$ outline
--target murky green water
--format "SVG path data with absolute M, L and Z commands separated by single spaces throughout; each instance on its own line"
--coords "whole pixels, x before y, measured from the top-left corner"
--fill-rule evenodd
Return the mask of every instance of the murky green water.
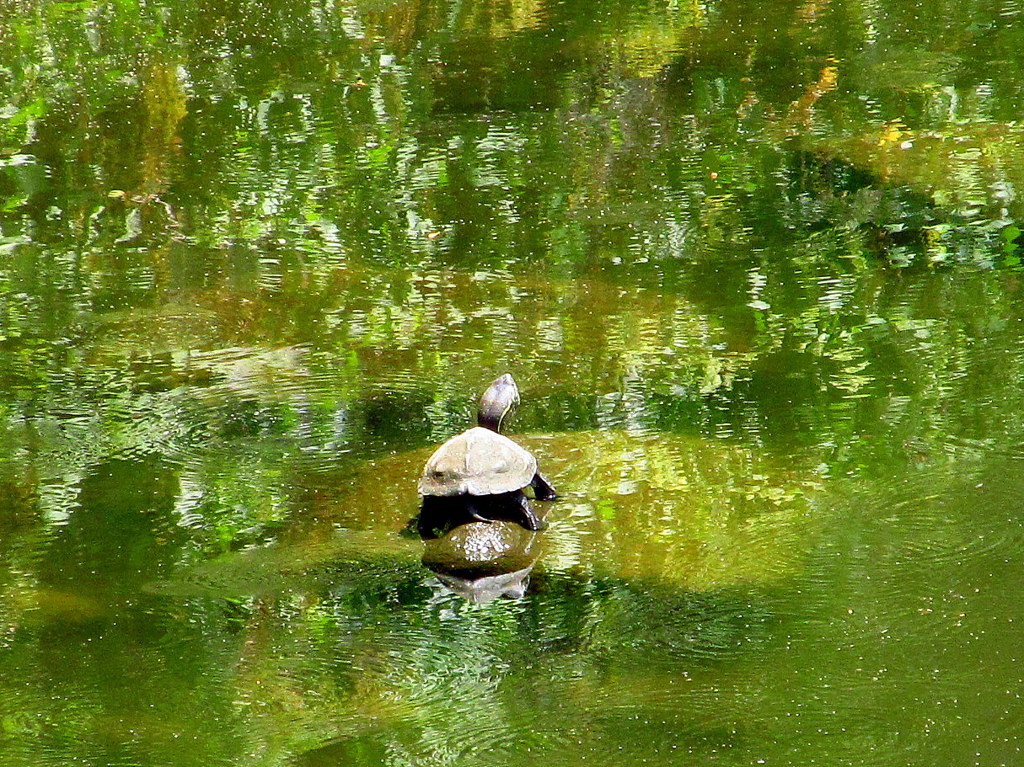
M 919 6 L 904 0 L 706 3 L 531 0 L 177 3 L 0 1 L 0 765 L 830 765 L 1020 765 L 1024 559 L 1024 274 L 1021 270 L 1024 168 L 1024 8 L 1013 2 Z M 481 389 L 506 370 L 517 377 L 524 401 L 511 427 L 562 493 L 537 535 L 500 522 L 424 543 L 413 531 L 417 473 L 435 445 L 470 424 Z

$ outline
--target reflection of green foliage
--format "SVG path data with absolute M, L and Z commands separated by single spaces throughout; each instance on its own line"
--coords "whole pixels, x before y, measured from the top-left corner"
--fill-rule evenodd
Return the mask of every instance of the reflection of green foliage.
M 765 641 L 770 616 L 723 594 L 709 598 L 684 595 L 673 589 L 641 588 L 609 578 L 588 582 L 561 575 L 544 579 L 544 599 L 477 606 L 424 589 L 419 573 L 379 580 L 363 569 L 330 568 L 324 578 L 335 585 L 329 593 L 240 605 L 238 613 L 246 647 L 229 692 L 248 721 L 249 752 L 266 755 L 258 763 L 274 763 L 318 747 L 344 753 L 341 743 L 377 743 L 412 760 L 429 764 L 475 763 L 494 754 L 479 752 L 482 743 L 498 741 L 519 759 L 566 748 L 550 704 L 572 709 L 557 717 L 584 721 L 597 715 L 624 719 L 642 705 L 642 684 L 660 670 L 683 664 L 693 676 L 677 680 L 701 688 L 700 675 L 708 668 Z M 592 732 L 570 748 L 585 754 L 603 735 Z M 461 737 L 450 737 L 455 722 Z
M 750 225 L 741 214 L 747 204 L 781 207 L 772 167 L 784 161 L 770 139 L 779 130 L 820 135 L 848 134 L 851 119 L 863 126 L 851 139 L 803 142 L 891 179 L 904 161 L 921 170 L 900 180 L 928 190 L 947 211 L 957 213 L 979 194 L 996 207 L 1000 190 L 1014 186 L 1015 130 L 988 127 L 983 151 L 933 115 L 948 114 L 951 88 L 967 89 L 991 52 L 947 35 L 951 19 L 935 18 L 934 56 L 917 46 L 871 46 L 872 59 L 857 63 L 863 39 L 841 35 L 855 3 L 813 10 L 813 45 L 831 57 L 848 47 L 856 53 L 818 73 L 791 66 L 792 42 L 809 21 L 786 3 L 765 19 L 745 5 L 722 17 L 705 15 L 698 6 L 638 7 L 625 14 L 612 4 L 589 19 L 548 17 L 537 3 L 516 3 L 501 13 L 484 3 L 472 3 L 450 22 L 490 52 L 485 65 L 432 25 L 446 14 L 436 3 L 409 3 L 398 16 L 356 3 L 346 14 L 321 14 L 313 5 L 266 2 L 165 8 L 129 3 L 41 3 L 9 16 L 1 40 L 12 63 L 7 111 L 0 119 L 9 147 L 53 170 L 88 154 L 100 158 L 99 173 L 88 181 L 92 198 L 64 199 L 58 183 L 43 195 L 93 235 L 105 219 L 123 234 L 123 211 L 108 209 L 111 187 L 150 195 L 169 180 L 174 204 L 202 225 L 189 233 L 217 245 L 228 239 L 296 238 L 318 251 L 323 236 L 356 255 L 400 262 L 411 248 L 425 258 L 438 251 L 463 257 L 470 243 L 483 262 L 537 248 L 552 252 L 568 243 L 562 233 L 537 226 L 562 211 L 638 228 L 636 242 L 650 259 L 661 248 L 697 252 L 727 223 L 731 237 Z M 431 104 L 457 106 L 455 92 L 467 92 L 477 109 L 543 102 L 551 114 L 481 125 L 432 112 Z M 612 43 L 584 62 L 598 81 L 593 89 L 581 72 L 552 88 L 515 70 L 560 65 L 573 45 Z M 966 120 L 1015 104 L 1019 88 L 1006 77 L 962 106 Z M 145 201 L 142 233 L 173 237 L 158 201 Z M 118 144 L 139 136 L 168 138 L 145 157 Z M 681 159 L 664 139 L 668 130 L 701 150 Z M 177 126 L 176 88 L 186 88 L 193 99 L 183 123 Z M 153 151 L 176 154 L 178 137 L 185 149 L 179 166 L 154 162 Z M 513 237 L 483 237 L 486 220 L 505 222 Z M 789 209 L 790 224 L 816 224 L 814 210 Z M 1002 30 L 998 49 L 1015 60 L 1011 30 Z M 319 56 L 305 41 L 309 29 L 332 56 Z M 954 235 L 943 238 L 945 258 L 958 258 Z M 545 24 L 565 28 L 562 43 L 544 35 Z M 832 225 L 858 218 L 857 210 L 840 209 Z M 735 24 L 745 31 L 723 40 L 720 27 Z M 969 238 L 979 233 L 958 220 L 957 235 Z M 685 234 L 687 219 L 700 223 L 703 235 Z M 660 215 L 637 216 L 632 208 L 653 206 Z M 658 75 L 666 90 L 638 86 Z M 862 80 L 864 73 L 878 70 L 887 77 Z M 577 240 L 573 256 L 586 252 L 587 242 Z M 907 91 L 918 93 L 920 103 L 907 104 Z M 675 239 L 661 243 L 666 222 Z M 880 17 L 901 18 L 897 6 Z M 863 88 L 837 89 L 836 80 Z M 752 145 L 736 132 L 760 137 Z M 943 173 L 952 155 L 956 172 Z M 864 93 L 875 109 L 865 114 Z
M 857 580 L 863 520 L 841 519 L 817 494 L 838 476 L 888 477 L 900 469 L 962 480 L 928 491 L 963 498 L 994 448 L 1016 449 L 1024 421 L 1017 278 L 1020 265 L 1024 26 L 975 0 L 920 11 L 906 2 L 571 3 L 501 0 L 318 3 L 251 0 L 171 3 L 25 0 L 4 3 L 0 19 L 0 638 L 1 738 L 16 741 L 9 763 L 248 763 L 317 762 L 457 764 L 579 761 L 644 736 L 624 760 L 670 762 L 659 741 L 677 732 L 692 758 L 738 752 L 770 710 L 790 681 L 761 667 L 730 688 L 749 648 L 772 642 L 771 591 L 795 579 L 820 546 L 832 546 Z M 415 478 L 430 446 L 469 424 L 481 384 L 508 368 L 521 380 L 525 402 L 514 423 L 562 490 L 535 574 L 535 597 L 471 606 L 428 585 L 418 545 L 398 535 L 416 509 Z M 899 554 L 961 550 L 978 537 L 966 501 L 958 513 L 918 522 Z M 881 694 L 837 687 L 880 711 Z M 884 507 L 885 493 L 865 517 L 908 514 Z
M 745 5 L 720 18 L 693 7 L 613 9 L 588 19 L 542 15 L 535 3 L 470 4 L 452 24 L 489 51 L 485 65 L 439 27 L 440 6 L 410 3 L 404 18 L 358 3 L 343 15 L 321 15 L 312 5 L 266 3 L 175 7 L 85 3 L 24 5 L 4 18 L 3 189 L 0 337 L 8 387 L 10 476 L 73 477 L 112 454 L 179 454 L 205 495 L 183 506 L 224 522 L 217 535 L 230 540 L 248 526 L 278 523 L 290 501 L 272 489 L 288 476 L 264 464 L 291 451 L 288 441 L 371 454 L 441 438 L 468 420 L 482 371 L 530 371 L 535 397 L 523 424 L 746 433 L 774 392 L 784 390 L 790 424 L 816 427 L 786 437 L 820 445 L 823 459 L 857 462 L 856 430 L 843 418 L 822 416 L 823 408 L 881 396 L 909 396 L 933 434 L 949 426 L 962 395 L 957 376 L 936 389 L 928 370 L 962 371 L 977 331 L 927 316 L 927 280 L 902 293 L 880 289 L 884 264 L 1017 264 L 1016 207 L 1017 129 L 1001 122 L 951 127 L 942 116 L 954 71 L 968 84 L 984 55 L 939 31 L 943 54 L 922 55 L 923 42 L 876 47 L 867 68 L 899 72 L 899 79 L 844 90 L 835 84 L 860 81 L 844 55 L 818 69 L 777 68 L 793 51 L 780 29 L 801 30 L 807 19 L 785 5 L 724 41 L 717 26 L 751 20 Z M 568 46 L 610 41 L 538 96 L 546 112 L 500 111 L 524 102 L 519 69 L 560 62 Z M 813 48 L 857 47 L 859 38 L 832 41 L 830 23 L 853 11 L 845 5 L 799 11 L 815 14 Z M 969 119 L 1002 113 L 1018 86 L 1007 79 L 963 106 Z M 472 75 L 488 83 L 473 96 L 485 120 L 456 113 L 453 93 Z M 1007 309 L 985 284 L 975 305 L 997 325 Z M 784 431 L 777 417 L 752 431 L 769 438 Z M 1002 30 L 998 49 L 1011 58 L 1013 31 Z M 604 499 L 599 513 L 619 519 L 623 511 Z M 865 92 L 880 118 L 864 114 Z M 398 393 L 378 402 L 377 385 Z M 199 446 L 227 451 L 215 460 Z

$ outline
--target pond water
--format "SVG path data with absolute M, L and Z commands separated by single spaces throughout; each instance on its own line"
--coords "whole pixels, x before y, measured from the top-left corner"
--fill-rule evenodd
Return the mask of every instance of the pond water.
M 1024 207 L 1015 192 L 1024 185 L 1024 9 L 1012 0 L 921 6 L 905 0 L 695 3 L 606 0 L 235 0 L 164 2 L 22 0 L 0 14 L 0 766 L 91 765 L 967 765 L 1020 765 L 1024 562 Z M 523 396 L 509 433 L 533 452 L 560 493 L 537 534 L 504 522 L 464 526 L 435 541 L 416 536 L 416 476 L 435 445 L 472 424 L 479 393 L 501 372 L 515 375 Z

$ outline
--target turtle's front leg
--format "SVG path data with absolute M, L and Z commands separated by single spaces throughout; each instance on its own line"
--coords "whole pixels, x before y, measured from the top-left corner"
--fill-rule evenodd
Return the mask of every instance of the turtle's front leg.
M 482 514 L 472 496 L 466 496 L 464 508 L 468 515 L 474 520 L 478 522 L 489 523 L 493 522 L 492 518 L 487 517 Z
M 513 520 L 520 523 L 525 528 L 532 531 L 536 531 L 541 529 L 545 526 L 543 521 L 535 512 L 525 494 L 519 492 L 517 500 L 519 509 L 522 513 L 522 517 Z
M 550 501 L 555 500 L 558 496 L 555 490 L 548 480 L 538 471 L 535 474 L 530 484 L 533 488 L 536 499 L 543 501 Z

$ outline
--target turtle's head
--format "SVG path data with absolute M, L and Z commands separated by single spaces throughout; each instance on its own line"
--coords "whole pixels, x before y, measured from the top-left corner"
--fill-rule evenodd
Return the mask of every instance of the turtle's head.
M 519 401 L 519 390 L 514 380 L 510 374 L 504 374 L 492 382 L 481 398 L 478 413 L 478 425 L 499 432 L 505 418 Z

